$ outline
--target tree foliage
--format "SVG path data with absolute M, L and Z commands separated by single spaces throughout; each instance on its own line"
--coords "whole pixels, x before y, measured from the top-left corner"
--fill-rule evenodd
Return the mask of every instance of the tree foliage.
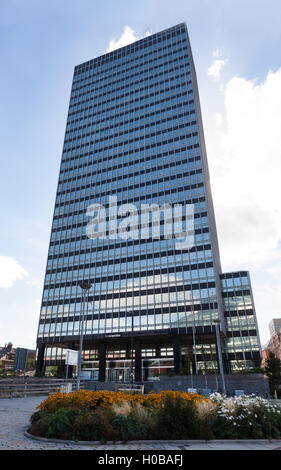
M 269 382 L 270 392 L 272 396 L 274 396 L 276 391 L 278 397 L 280 397 L 281 393 L 280 387 L 281 385 L 281 363 L 280 359 L 275 356 L 272 352 L 270 352 L 265 364 L 265 368 L 264 369 L 265 373 L 269 378 Z

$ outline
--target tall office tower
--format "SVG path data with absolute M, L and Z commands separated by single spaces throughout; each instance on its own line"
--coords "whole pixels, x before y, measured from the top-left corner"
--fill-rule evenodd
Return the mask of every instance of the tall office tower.
M 219 321 L 224 367 L 227 372 L 260 364 L 260 348 L 251 291 L 247 274 L 222 275 L 195 70 L 186 25 L 180 24 L 82 64 L 75 67 L 58 184 L 39 324 L 37 370 L 56 365 L 63 369 L 66 349 L 78 349 L 84 315 L 83 372 L 94 379 L 127 381 L 133 372 L 136 381 L 154 379 L 160 375 L 182 369 L 187 373 L 205 373 L 218 371 L 218 355 L 215 323 Z M 158 238 L 152 230 L 152 205 L 172 208 L 172 217 L 176 207 L 193 208 L 194 239 L 189 249 L 179 249 L 175 234 L 168 237 L 164 230 L 177 224 L 165 224 L 165 210 L 161 211 Z M 126 227 L 116 235 L 116 226 L 121 227 L 127 210 L 141 212 L 145 203 L 151 210 L 146 227 L 149 233 L 138 232 L 139 220 L 134 212 L 135 229 L 131 231 Z M 103 236 L 96 238 L 90 236 L 88 230 L 94 220 Z M 82 280 L 92 284 L 84 301 L 83 291 L 79 285 Z M 182 219 L 185 230 L 189 225 L 189 211 Z M 98 220 L 93 205 L 100 209 Z M 232 291 L 227 284 L 230 278 Z

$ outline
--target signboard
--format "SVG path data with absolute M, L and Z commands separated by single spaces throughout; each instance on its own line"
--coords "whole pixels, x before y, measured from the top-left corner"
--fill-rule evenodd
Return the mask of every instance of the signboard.
M 68 365 L 73 365 L 77 366 L 78 362 L 78 358 L 79 352 L 75 350 L 66 349 L 66 357 L 65 364 Z
M 20 370 L 26 370 L 26 366 L 28 353 L 28 349 L 21 348 L 17 348 L 16 351 L 15 359 L 14 364 L 14 369 L 15 371 Z
M 86 370 L 82 370 L 80 376 L 81 379 L 83 380 L 87 380 L 91 379 L 91 371 Z
M 99 379 L 99 371 L 98 370 L 94 370 L 93 373 L 93 380 L 94 380 L 98 381 Z

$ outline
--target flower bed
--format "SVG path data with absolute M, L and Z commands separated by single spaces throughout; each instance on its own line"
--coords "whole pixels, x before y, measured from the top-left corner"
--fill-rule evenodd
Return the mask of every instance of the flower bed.
M 44 437 L 77 440 L 98 440 L 102 442 L 120 440 L 165 439 L 211 439 L 218 438 L 222 439 L 261 438 L 281 438 L 281 409 L 258 397 L 249 397 L 229 398 L 216 394 L 207 399 L 201 395 L 169 391 L 144 395 L 105 391 L 80 391 L 67 394 L 57 393 L 50 396 L 38 406 L 38 410 L 31 416 L 31 425 L 29 432 L 34 435 Z

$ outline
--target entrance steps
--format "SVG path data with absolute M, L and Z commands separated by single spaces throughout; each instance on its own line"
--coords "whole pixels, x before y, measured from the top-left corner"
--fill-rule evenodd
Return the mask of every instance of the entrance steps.
M 88 380 L 84 382 L 84 389 L 87 390 L 99 391 L 103 390 L 112 391 L 119 391 L 123 393 L 138 393 L 143 394 L 144 392 L 144 385 L 142 384 L 131 384 L 122 382 L 102 382 L 90 380 Z

